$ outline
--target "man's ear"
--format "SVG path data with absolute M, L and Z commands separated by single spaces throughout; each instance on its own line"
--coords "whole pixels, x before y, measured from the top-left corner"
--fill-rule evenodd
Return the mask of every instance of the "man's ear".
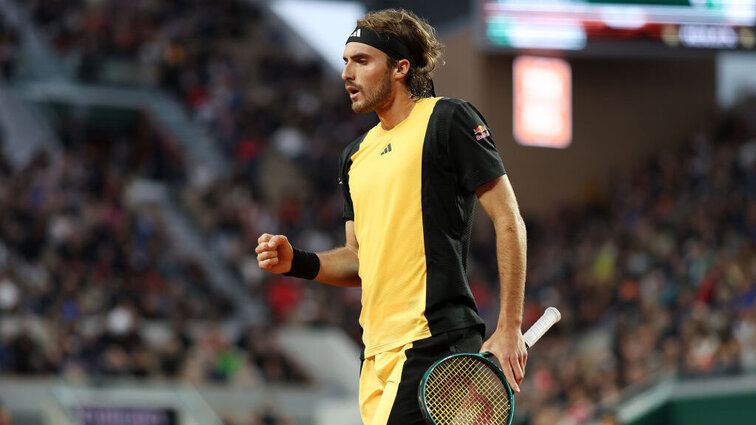
M 397 62 L 394 72 L 394 77 L 398 79 L 401 78 L 405 77 L 408 73 L 410 68 L 410 64 L 408 60 L 406 59 L 402 59 Z

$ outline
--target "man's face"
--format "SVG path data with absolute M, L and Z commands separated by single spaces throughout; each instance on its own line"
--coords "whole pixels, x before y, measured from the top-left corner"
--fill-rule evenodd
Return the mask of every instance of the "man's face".
M 346 43 L 344 54 L 345 65 L 342 74 L 342 78 L 345 82 L 345 86 L 350 96 L 353 111 L 360 113 L 374 111 L 381 108 L 389 103 L 392 95 L 392 86 L 391 71 L 388 66 L 387 57 L 383 52 L 371 46 L 355 42 Z

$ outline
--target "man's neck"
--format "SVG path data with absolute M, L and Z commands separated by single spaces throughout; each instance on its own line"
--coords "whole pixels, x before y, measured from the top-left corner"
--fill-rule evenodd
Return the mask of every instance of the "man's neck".
M 383 108 L 376 110 L 376 112 L 381 122 L 381 125 L 384 130 L 391 130 L 408 117 L 417 102 L 405 88 L 395 89 L 395 94 L 388 104 Z

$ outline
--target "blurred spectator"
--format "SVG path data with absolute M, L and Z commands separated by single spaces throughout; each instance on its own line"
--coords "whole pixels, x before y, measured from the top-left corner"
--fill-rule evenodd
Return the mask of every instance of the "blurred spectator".
M 249 425 L 293 425 L 293 421 L 283 416 L 271 405 L 265 405 L 260 413 L 253 413 L 250 420 Z
M 601 425 L 621 425 L 618 419 L 614 415 L 610 414 L 605 414 L 600 417 L 598 424 Z
M 10 411 L 3 405 L 2 400 L 0 400 L 0 425 L 13 425 L 13 422 Z
M 17 29 L 9 27 L 7 24 L 0 22 L 0 73 L 4 81 L 9 81 L 13 79 L 17 72 L 18 64 L 20 53 L 19 54 L 20 39 Z

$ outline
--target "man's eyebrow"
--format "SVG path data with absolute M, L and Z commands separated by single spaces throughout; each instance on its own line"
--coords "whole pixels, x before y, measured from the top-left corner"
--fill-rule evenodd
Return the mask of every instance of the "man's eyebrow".
M 362 59 L 360 58 L 365 58 L 369 57 L 369 55 L 365 53 L 360 52 L 352 55 L 349 58 L 353 60 Z M 347 59 L 346 55 L 343 59 L 345 62 Z

